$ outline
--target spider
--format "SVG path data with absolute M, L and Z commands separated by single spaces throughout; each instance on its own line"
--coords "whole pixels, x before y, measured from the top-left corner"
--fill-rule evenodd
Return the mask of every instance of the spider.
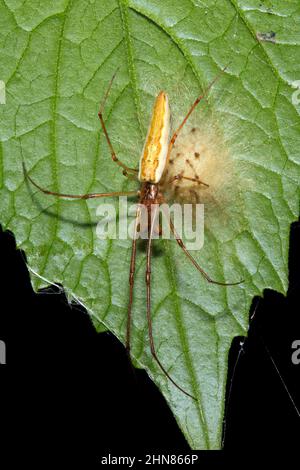
M 130 348 L 134 281 L 136 261 L 137 233 L 142 223 L 141 218 L 141 206 L 145 207 L 147 214 L 147 232 L 146 267 L 145 279 L 146 283 L 146 308 L 150 348 L 152 356 L 162 371 L 174 386 L 190 398 L 197 400 L 194 396 L 189 393 L 176 382 L 163 365 L 156 352 L 153 336 L 151 313 L 151 262 L 152 240 L 155 229 L 155 215 L 160 205 L 165 202 L 161 184 L 162 178 L 167 172 L 171 152 L 178 135 L 191 114 L 214 83 L 218 77 L 214 79 L 203 94 L 197 97 L 179 126 L 170 138 L 170 112 L 168 96 L 164 91 L 160 91 L 155 100 L 149 127 L 139 164 L 139 169 L 130 168 L 119 160 L 116 155 L 103 118 L 103 112 L 105 103 L 115 77 L 115 73 L 110 82 L 99 109 L 98 116 L 107 142 L 110 150 L 112 160 L 121 168 L 124 176 L 136 179 L 140 182 L 140 189 L 136 191 L 120 191 L 104 193 L 95 193 L 78 195 L 54 192 L 44 188 L 34 181 L 27 171 L 23 161 L 23 169 L 25 177 L 40 191 L 48 195 L 70 199 L 83 199 L 125 196 L 137 196 L 139 204 L 136 212 L 134 234 L 132 241 L 131 259 L 129 273 L 129 292 L 126 337 L 126 349 L 130 359 Z M 178 234 L 171 219 L 168 219 L 170 228 L 179 246 L 193 265 L 209 283 L 225 286 L 237 285 L 242 282 L 226 283 L 213 280 L 200 266 L 187 249 Z M 193 183 L 208 185 L 200 181 L 198 175 L 194 178 L 185 176 L 182 172 L 168 180 L 168 184 L 185 179 L 193 182 Z

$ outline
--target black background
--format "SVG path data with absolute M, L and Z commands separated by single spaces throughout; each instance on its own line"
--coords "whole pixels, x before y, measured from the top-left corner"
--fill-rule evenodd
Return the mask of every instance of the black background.
M 0 338 L 7 343 L 7 364 L 0 366 L 1 408 L 1 461 L 5 453 L 11 463 L 18 459 L 24 463 L 37 461 L 43 462 L 70 463 L 94 463 L 109 452 L 114 455 L 135 455 L 149 452 L 162 453 L 174 452 L 186 454 L 191 452 L 163 398 L 144 371 L 133 373 L 128 363 L 124 348 L 110 333 L 96 333 L 86 312 L 80 306 L 69 306 L 64 294 L 53 286 L 38 294 L 33 294 L 23 254 L 16 250 L 13 235 L 7 231 L 0 234 L 1 286 Z M 199 453 L 201 461 L 214 458 L 220 461 L 239 452 L 244 459 L 259 452 L 266 455 L 280 451 L 286 455 L 299 447 L 299 417 L 271 361 L 270 353 L 299 409 L 300 405 L 299 387 L 300 367 L 291 363 L 292 341 L 300 339 L 299 314 L 300 265 L 299 261 L 300 223 L 291 226 L 290 273 L 290 285 L 287 298 L 273 291 L 265 291 L 263 299 L 254 299 L 252 309 L 255 315 L 251 322 L 249 336 L 241 349 L 241 338 L 235 339 L 230 352 L 229 371 L 232 382 L 230 394 L 228 388 L 224 450 L 216 453 Z

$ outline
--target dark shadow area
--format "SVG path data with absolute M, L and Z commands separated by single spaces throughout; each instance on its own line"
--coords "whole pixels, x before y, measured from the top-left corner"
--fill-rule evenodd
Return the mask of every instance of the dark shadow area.
M 109 333 L 97 334 L 84 308 L 68 305 L 65 295 L 53 286 L 38 294 L 33 293 L 23 254 L 16 250 L 12 233 L 0 233 L 0 252 L 2 279 L 1 286 L 0 338 L 6 343 L 7 365 L 0 365 L 1 402 L 1 443 L 0 462 L 6 449 L 11 463 L 18 458 L 23 463 L 48 460 L 56 464 L 67 463 L 94 463 L 103 455 L 134 455 L 146 452 L 187 454 L 191 452 L 165 401 L 143 370 L 132 374 L 123 345 Z M 300 338 L 299 317 L 299 269 L 300 224 L 293 224 L 291 232 L 290 287 L 287 298 L 272 291 L 266 291 L 259 303 L 241 354 L 240 339 L 236 338 L 231 349 L 229 363 L 230 376 L 235 371 L 227 406 L 224 452 L 200 454 L 202 461 L 217 460 L 221 462 L 228 455 L 242 451 L 245 457 L 260 450 L 280 449 L 283 453 L 295 450 L 299 444 L 299 417 L 288 396 L 270 358 L 271 354 L 296 404 L 300 407 L 299 387 L 300 366 L 292 363 L 292 342 Z
M 229 358 L 229 380 L 227 386 L 227 416 L 224 437 L 224 448 L 231 451 L 237 448 L 246 451 L 264 450 L 266 453 L 270 451 L 293 452 L 298 448 L 300 435 L 300 364 L 294 364 L 291 357 L 296 350 L 292 347 L 294 340 L 300 340 L 300 223 L 296 222 L 291 227 L 289 261 L 289 287 L 287 297 L 270 290 L 265 290 L 262 298 L 254 298 L 250 314 L 250 326 L 248 338 L 235 338 L 232 345 Z
M 0 339 L 6 342 L 7 364 L 0 366 L 1 402 L 5 404 L 5 416 L 1 413 L 5 441 L 18 446 L 20 452 L 11 454 L 10 458 L 20 457 L 31 462 L 37 454 L 68 462 L 81 460 L 86 463 L 110 451 L 119 454 L 146 450 L 179 449 L 189 451 L 189 447 L 179 429 L 163 397 L 144 371 L 140 370 L 133 372 L 122 344 L 110 333 L 97 334 L 87 313 L 80 306 L 69 306 L 65 296 L 58 288 L 51 287 L 36 295 L 32 290 L 23 254 L 15 249 L 15 241 L 11 232 L 0 233 L 0 257 L 3 278 L 1 288 Z

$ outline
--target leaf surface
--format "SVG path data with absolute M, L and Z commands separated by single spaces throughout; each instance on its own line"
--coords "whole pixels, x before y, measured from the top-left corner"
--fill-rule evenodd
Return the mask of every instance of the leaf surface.
M 138 251 L 133 317 L 132 353 L 137 365 L 145 368 L 163 393 L 192 449 L 218 449 L 221 445 L 228 353 L 233 337 L 247 334 L 249 309 L 254 296 L 268 287 L 286 293 L 288 279 L 288 244 L 290 223 L 297 218 L 299 207 L 299 109 L 291 83 L 299 79 L 300 8 L 298 0 L 263 2 L 252 0 L 138 0 L 54 1 L 50 2 L 8 0 L 0 2 L 0 79 L 6 83 L 6 105 L 0 105 L 0 139 L 1 223 L 15 234 L 18 246 L 25 251 L 35 290 L 55 281 L 62 284 L 71 298 L 78 299 L 86 307 L 99 331 L 109 329 L 123 342 L 125 337 L 131 240 L 99 240 L 96 235 L 97 207 L 110 200 L 68 201 L 45 196 L 26 184 L 22 170 L 22 157 L 32 177 L 41 185 L 56 191 L 76 193 L 117 191 L 135 189 L 137 184 L 126 179 L 111 159 L 97 116 L 100 101 L 114 72 L 120 67 L 106 105 L 105 118 L 117 154 L 124 163 L 137 168 L 155 96 L 161 88 L 169 93 L 174 124 L 178 123 L 196 97 L 227 66 L 192 122 L 199 128 L 215 163 L 206 173 L 212 192 L 203 193 L 207 221 L 204 248 L 191 254 L 216 280 L 233 281 L 244 278 L 246 282 L 236 287 L 225 288 L 206 284 L 174 241 L 156 241 L 153 259 L 152 308 L 154 338 L 159 357 L 174 379 L 197 398 L 197 403 L 180 393 L 162 374 L 150 355 L 145 306 L 145 251 L 142 245 Z

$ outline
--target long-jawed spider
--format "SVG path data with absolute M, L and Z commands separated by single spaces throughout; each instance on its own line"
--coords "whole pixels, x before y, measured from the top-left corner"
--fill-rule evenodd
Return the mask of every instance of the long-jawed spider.
M 31 178 L 23 161 L 23 169 L 25 177 L 40 191 L 48 195 L 70 199 L 85 199 L 107 197 L 130 196 L 137 196 L 139 204 L 136 213 L 134 233 L 132 244 L 129 278 L 129 293 L 126 338 L 126 348 L 130 358 L 131 323 L 135 269 L 136 263 L 137 233 L 141 223 L 141 206 L 146 207 L 148 219 L 147 226 L 146 274 L 147 305 L 146 310 L 151 354 L 158 365 L 165 375 L 174 385 L 178 389 L 191 398 L 198 400 L 178 384 L 170 375 L 158 357 L 156 351 L 153 337 L 151 313 L 151 258 L 153 234 L 155 230 L 155 214 L 158 207 L 165 201 L 160 183 L 168 165 L 171 152 L 178 135 L 193 111 L 217 79 L 213 80 L 205 92 L 195 100 L 179 126 L 170 138 L 170 113 L 168 96 L 163 90 L 156 96 L 148 132 L 139 164 L 139 169 L 130 168 L 121 162 L 117 157 L 108 133 L 103 117 L 104 106 L 116 74 L 113 75 L 102 102 L 98 114 L 104 134 L 110 150 L 112 160 L 123 170 L 124 176 L 136 179 L 141 183 L 140 189 L 136 191 L 119 191 L 115 192 L 83 194 L 79 195 L 54 192 L 42 187 Z M 169 218 L 169 226 L 179 246 L 194 266 L 209 283 L 225 286 L 234 286 L 244 281 L 226 283 L 213 280 L 200 266 L 187 249 L 176 231 L 173 223 Z M 169 180 L 168 184 L 184 179 L 207 186 L 207 184 L 200 181 L 198 177 L 194 178 L 186 177 L 182 172 Z

